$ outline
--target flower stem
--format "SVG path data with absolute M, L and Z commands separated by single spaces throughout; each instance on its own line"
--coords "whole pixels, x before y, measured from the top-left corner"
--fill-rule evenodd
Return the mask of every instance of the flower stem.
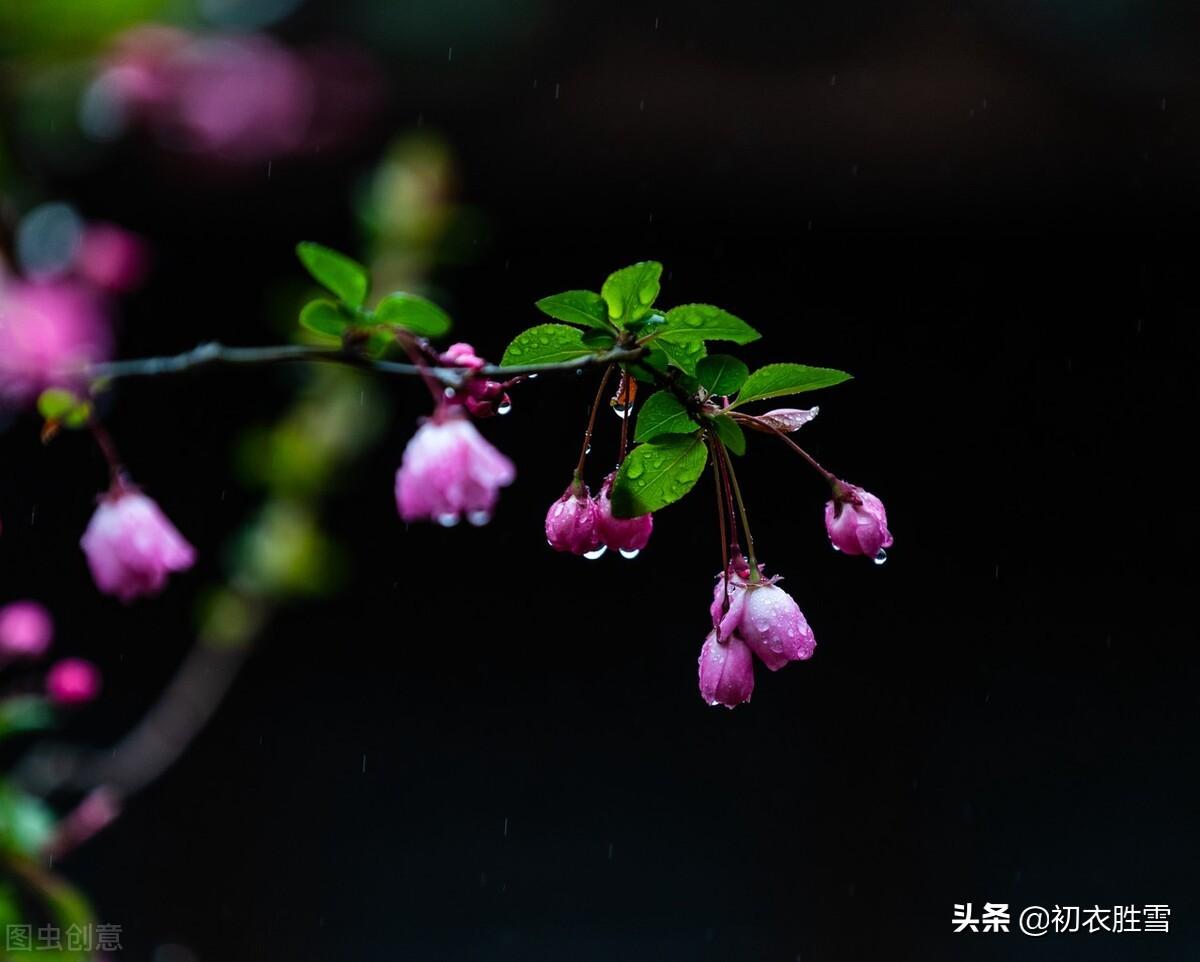
M 88 427 L 97 446 L 109 467 L 111 488 L 115 491 L 124 488 L 126 472 L 111 434 L 97 418 L 93 417 L 88 421 Z
M 749 524 L 745 504 L 734 471 L 731 458 L 724 445 L 718 444 L 725 463 L 727 475 L 740 516 L 747 543 L 747 551 L 750 570 L 750 581 L 756 583 L 759 579 L 759 570 L 755 554 L 754 541 Z
M 797 444 L 784 432 L 765 419 L 737 412 L 732 415 L 737 420 L 749 422 L 776 435 L 797 453 L 827 481 L 831 484 L 838 482 L 836 476 L 826 469 L 802 448 Z
M 577 484 L 582 482 L 582 476 L 586 459 L 591 443 L 598 411 L 602 402 L 605 389 L 613 371 L 614 365 L 610 363 L 605 369 L 592 404 L 577 465 L 574 474 L 574 482 Z
M 726 489 L 723 483 L 723 476 L 719 466 L 721 458 L 715 449 L 718 442 L 714 441 L 710 435 L 708 439 L 712 460 L 712 470 L 716 492 L 716 503 L 718 514 L 722 561 L 722 576 L 724 592 L 722 611 L 727 612 L 729 608 L 730 547 L 726 521 L 727 508 Z

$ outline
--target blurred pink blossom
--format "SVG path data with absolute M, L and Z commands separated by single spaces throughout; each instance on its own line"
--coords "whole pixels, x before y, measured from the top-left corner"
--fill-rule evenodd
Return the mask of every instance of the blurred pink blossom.
M 82 365 L 107 359 L 111 349 L 111 336 L 108 320 L 98 297 L 84 285 L 64 280 L 38 282 L 16 281 L 0 282 L 0 402 L 27 403 L 48 386 L 77 386 Z
M 511 461 L 484 439 L 467 417 L 454 408 L 441 408 L 422 424 L 405 449 L 401 465 L 396 474 L 395 495 L 399 513 L 404 521 L 435 520 L 446 526 L 455 524 L 465 515 L 472 524 L 485 524 L 490 518 L 501 488 L 515 480 L 515 468 Z
M 140 596 L 156 593 L 164 587 L 170 573 L 186 570 L 194 564 L 194 550 L 151 498 L 135 490 L 125 489 L 105 494 L 80 541 L 94 580 L 100 591 L 116 596 L 127 603 Z
M 0 656 L 7 657 L 34 658 L 39 657 L 47 651 L 53 638 L 54 629 L 53 620 L 45 607 L 35 601 L 17 601 L 0 608 Z
M 84 230 L 76 257 L 76 270 L 88 281 L 103 289 L 114 292 L 124 292 L 136 288 L 145 277 L 148 261 L 148 252 L 145 242 L 136 235 L 114 224 L 98 222 L 87 226 Z
M 83 704 L 94 699 L 99 692 L 101 685 L 100 673 L 96 667 L 86 660 L 78 658 L 68 658 L 53 664 L 46 676 L 46 691 L 52 702 L 62 706 L 71 706 Z

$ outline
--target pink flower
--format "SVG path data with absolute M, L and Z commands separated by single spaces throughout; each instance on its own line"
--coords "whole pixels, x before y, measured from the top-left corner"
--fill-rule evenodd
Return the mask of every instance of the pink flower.
M 592 500 L 586 486 L 580 482 L 573 482 L 551 506 L 545 518 L 545 531 L 548 542 L 557 551 L 581 555 L 596 551 L 602 544 L 597 528 L 598 512 L 596 503 Z
M 699 690 L 706 703 L 712 706 L 720 704 L 730 708 L 750 700 L 754 686 L 753 664 L 750 650 L 742 640 L 733 635 L 722 643 L 715 630 L 710 632 L 702 647 L 698 662 Z
M 462 395 L 454 400 L 460 400 L 474 417 L 489 417 L 495 414 L 505 414 L 511 407 L 511 402 L 501 383 L 481 377 L 467 377 Z M 439 356 L 439 362 L 445 366 L 466 368 L 471 371 L 478 371 L 486 365 L 485 361 L 477 355 L 473 346 L 465 342 L 460 342 L 452 345 Z
M 19 601 L 11 603 L 0 609 L 0 656 L 34 658 L 41 656 L 49 647 L 53 637 L 54 627 L 50 613 L 40 604 L 33 601 Z
M 653 514 L 647 514 L 627 519 L 614 517 L 611 502 L 611 492 L 614 475 L 610 474 L 605 480 L 600 490 L 597 500 L 597 524 L 600 540 L 609 548 L 629 554 L 635 553 L 646 547 L 653 529 Z
M 68 658 L 54 664 L 46 675 L 46 691 L 51 700 L 58 705 L 71 706 L 83 704 L 94 699 L 99 692 L 101 683 L 99 671 L 88 661 L 77 658 Z
M 724 611 L 725 591 L 723 576 L 718 578 L 710 614 L 720 638 L 740 637 L 769 670 L 775 671 L 792 661 L 812 658 L 817 643 L 803 614 L 792 597 L 774 584 L 775 579 L 760 578 L 759 582 L 749 582 L 749 570 L 743 569 L 742 573 L 733 573 L 729 581 L 729 607 Z
M 478 525 L 488 523 L 500 490 L 515 479 L 515 468 L 512 462 L 487 442 L 465 416 L 451 408 L 442 408 L 423 423 L 407 446 L 396 476 L 395 493 L 399 513 L 404 521 L 435 520 L 446 526 L 456 524 L 464 514 L 471 523 Z
M 825 522 L 828 535 L 834 547 L 848 555 L 865 555 L 881 562 L 884 557 L 883 550 L 894 543 L 887 526 L 886 511 L 881 501 L 875 496 L 857 486 L 838 481 L 834 489 L 834 498 L 825 505 Z
M 107 320 L 98 301 L 86 288 L 68 281 L 0 283 L 0 401 L 22 404 L 29 402 L 41 391 L 52 386 L 69 387 L 79 383 L 81 366 L 106 359 L 112 346 Z
M 171 523 L 152 499 L 137 491 L 127 489 L 108 494 L 100 502 L 81 540 L 94 581 L 101 591 L 116 596 L 127 603 L 139 596 L 156 593 L 164 587 L 169 573 L 186 570 L 194 564 L 194 550 Z
M 116 292 L 128 291 L 137 287 L 145 275 L 148 257 L 145 243 L 137 236 L 113 224 L 99 223 L 88 226 L 84 231 L 79 250 L 76 256 L 76 266 L 80 274 L 90 282 L 104 289 Z

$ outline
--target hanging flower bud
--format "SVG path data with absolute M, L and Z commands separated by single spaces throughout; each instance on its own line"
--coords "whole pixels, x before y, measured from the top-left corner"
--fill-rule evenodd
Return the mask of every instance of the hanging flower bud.
M 465 515 L 472 524 L 481 525 L 488 522 L 497 500 L 499 489 L 511 483 L 515 477 L 515 465 L 482 437 L 470 421 L 455 408 L 441 408 L 423 423 L 406 447 L 395 481 L 395 495 L 399 513 L 404 521 L 435 520 L 445 526 L 454 525 Z
M 573 482 L 564 492 L 562 496 L 551 505 L 545 518 L 545 531 L 548 542 L 557 551 L 583 555 L 597 550 L 602 545 L 597 526 L 598 512 L 596 503 L 591 497 L 586 485 L 581 482 Z
M 834 547 L 848 555 L 864 555 L 881 561 L 883 550 L 892 545 L 893 540 L 887 526 L 886 509 L 877 497 L 857 486 L 839 480 L 834 487 L 834 497 L 825 505 L 825 522 L 828 535 Z
M 770 670 L 775 671 L 792 661 L 812 658 L 816 644 L 812 631 L 794 599 L 785 591 L 774 584 L 777 579 L 763 579 L 760 565 L 760 581 L 750 583 L 748 569 L 731 573 L 728 592 L 729 604 L 725 607 L 726 591 L 724 577 L 718 576 L 711 612 L 714 628 L 722 640 L 737 635 Z
M 73 706 L 86 703 L 94 699 L 99 692 L 101 683 L 99 671 L 88 661 L 78 658 L 68 658 L 53 664 L 46 676 L 46 692 L 53 703 L 63 706 Z
M 477 370 L 485 366 L 485 361 L 477 355 L 473 346 L 465 342 L 459 342 L 452 345 L 439 356 L 439 362 L 448 367 L 459 367 Z
M 39 603 L 32 601 L 17 601 L 0 608 L 0 658 L 37 658 L 47 651 L 53 638 L 54 626 L 49 612 Z
M 721 643 L 715 631 L 709 634 L 702 647 L 698 662 L 699 690 L 705 702 L 712 706 L 720 704 L 730 708 L 750 700 L 754 686 L 753 663 L 750 650 L 736 635 Z
M 194 550 L 163 513 L 154 500 L 135 490 L 124 488 L 109 493 L 102 498 L 81 540 L 94 581 L 101 591 L 115 596 L 127 603 L 138 597 L 159 592 L 164 586 L 170 573 L 189 569 L 195 561 Z
M 647 514 L 627 519 L 614 517 L 611 502 L 611 491 L 615 474 L 610 474 L 605 480 L 600 490 L 597 500 L 597 521 L 600 540 L 609 548 L 626 553 L 635 553 L 646 547 L 653 529 L 653 514 Z

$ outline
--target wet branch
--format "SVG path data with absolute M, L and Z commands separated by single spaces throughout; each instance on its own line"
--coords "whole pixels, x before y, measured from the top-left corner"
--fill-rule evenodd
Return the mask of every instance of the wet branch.
M 475 371 L 467 368 L 430 366 L 373 359 L 362 354 L 340 348 L 326 348 L 303 345 L 284 345 L 261 347 L 233 347 L 209 341 L 178 355 L 114 361 L 89 365 L 83 372 L 89 380 L 105 380 L 172 375 L 206 367 L 227 366 L 256 366 L 286 363 L 335 363 L 396 376 L 431 376 L 447 386 L 459 387 L 469 375 L 479 375 L 502 380 L 535 374 L 577 370 L 593 366 L 632 362 L 642 357 L 647 349 L 642 347 L 617 347 L 602 353 L 588 354 L 561 362 L 521 365 L 487 365 Z

